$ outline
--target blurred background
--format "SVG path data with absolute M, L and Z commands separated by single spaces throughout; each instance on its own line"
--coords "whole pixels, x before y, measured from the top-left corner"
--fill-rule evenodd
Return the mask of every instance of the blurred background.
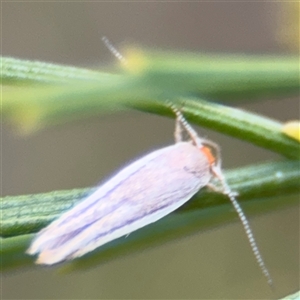
M 2 55 L 25 59 L 79 66 L 97 69 L 115 64 L 116 60 L 103 44 L 101 37 L 105 34 L 118 48 L 132 43 L 150 48 L 202 52 L 261 54 L 287 54 L 297 50 L 293 43 L 293 36 L 299 37 L 299 31 L 292 32 L 289 23 L 298 4 L 269 2 L 129 2 L 2 2 Z M 87 271 L 61 275 L 56 270 L 34 266 L 30 269 L 7 273 L 2 276 L 2 299 L 175 299 L 262 299 L 283 296 L 299 288 L 299 207 L 291 208 L 250 219 L 260 248 L 275 282 L 275 293 L 271 292 L 254 259 L 241 225 L 238 221 L 230 225 L 186 238 L 99 266 Z M 43 130 L 26 137 L 17 135 L 7 124 L 2 124 L 2 196 L 35 193 L 92 186 L 108 177 L 123 165 L 146 152 L 173 143 L 174 120 L 135 111 L 131 111 L 120 115 L 109 115 L 87 119 Z M 275 154 L 217 133 L 199 128 L 198 132 L 220 144 L 223 154 L 223 168 L 232 168 L 279 157 Z M 258 102 L 242 102 L 239 107 L 283 121 L 299 118 L 299 98 L 295 97 L 277 100 L 269 99 Z

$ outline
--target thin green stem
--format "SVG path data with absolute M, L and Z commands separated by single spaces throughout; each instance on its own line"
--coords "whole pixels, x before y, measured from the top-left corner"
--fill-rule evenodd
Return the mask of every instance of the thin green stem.
M 216 226 L 224 224 L 237 218 L 236 214 L 232 208 L 226 196 L 205 189 L 200 192 L 176 212 L 155 223 L 133 233 L 128 238 L 121 238 L 102 246 L 98 250 L 67 266 L 72 268 L 84 268 L 122 256 L 175 239 Z M 34 233 L 48 224 L 65 211 L 80 201 L 94 189 L 88 189 L 60 191 L 42 194 L 1 198 L 1 248 L 2 270 L 7 270 L 19 268 L 23 266 L 33 266 L 33 258 L 25 254 Z M 292 205 L 298 203 L 298 196 L 292 196 L 299 192 L 300 169 L 298 161 L 284 161 L 282 162 L 272 162 L 260 165 L 252 166 L 226 172 L 226 177 L 232 189 L 239 193 L 238 200 L 242 202 L 246 213 L 256 214 Z

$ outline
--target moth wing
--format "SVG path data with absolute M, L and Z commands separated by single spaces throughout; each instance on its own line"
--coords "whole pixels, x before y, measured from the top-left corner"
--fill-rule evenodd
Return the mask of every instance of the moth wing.
M 93 194 L 84 201 L 40 232 L 28 251 L 31 255 L 39 252 L 38 263 L 45 264 L 52 264 L 83 255 L 108 242 L 136 230 L 161 218 L 179 207 L 188 200 L 209 180 L 209 176 L 200 179 L 197 170 L 194 166 L 195 157 L 188 157 L 178 161 L 178 157 L 188 149 L 184 149 L 188 144 L 181 145 L 177 144 L 154 152 L 132 164 L 119 173 Z M 206 163 L 200 169 L 206 168 Z M 95 200 L 100 195 L 104 196 Z
M 38 258 L 37 263 L 44 264 L 52 264 L 82 256 L 87 253 L 106 243 L 118 238 L 126 235 L 134 231 L 158 220 L 167 215 L 179 207 L 191 198 L 194 193 L 188 193 L 182 199 L 182 195 L 171 205 L 159 209 L 146 212 L 144 207 L 137 204 L 133 204 L 125 201 L 120 207 L 101 218 L 79 230 L 70 231 L 64 235 L 59 235 L 56 238 L 44 243 Z

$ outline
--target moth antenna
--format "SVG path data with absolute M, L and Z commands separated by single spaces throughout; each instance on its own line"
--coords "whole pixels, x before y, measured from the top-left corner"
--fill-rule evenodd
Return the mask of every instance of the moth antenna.
M 228 196 L 238 215 L 242 223 L 253 253 L 260 268 L 262 272 L 266 278 L 268 283 L 271 288 L 273 288 L 273 281 L 269 272 L 266 266 L 258 247 L 253 234 L 252 230 L 248 221 L 244 213 L 236 199 L 233 193 L 231 192 Z
M 273 290 L 273 281 L 269 272 L 265 264 L 254 237 L 254 235 L 249 223 L 249 222 L 244 213 L 240 205 L 236 199 L 236 193 L 233 192 L 228 185 L 222 173 L 218 167 L 213 170 L 215 174 L 221 182 L 223 186 L 223 192 L 227 195 L 233 206 L 238 215 L 248 239 L 251 248 L 257 262 L 262 272 L 266 278 L 269 285 Z
M 223 193 L 227 195 L 233 206 L 238 215 L 248 239 L 251 248 L 256 260 L 270 287 L 273 288 L 273 282 L 269 272 L 265 264 L 256 242 L 252 230 L 248 221 L 240 205 L 235 197 L 235 193 L 231 191 L 231 190 L 226 181 L 221 171 L 220 164 L 220 157 L 218 158 L 219 163 L 211 168 L 217 178 L 219 179 L 222 184 L 223 188 Z M 197 133 L 186 120 L 179 109 L 172 103 L 169 103 L 169 105 L 172 110 L 176 115 L 177 119 L 185 129 L 188 133 L 193 141 L 198 146 L 199 142 L 199 138 Z M 216 149 L 218 156 L 220 156 L 220 148 L 216 145 L 208 141 L 212 146 Z M 202 140 L 202 142 L 206 140 Z
M 125 64 L 127 64 L 127 60 L 125 58 L 113 45 L 106 36 L 104 36 L 102 37 L 102 41 L 103 41 L 105 45 L 112 54 L 120 61 Z

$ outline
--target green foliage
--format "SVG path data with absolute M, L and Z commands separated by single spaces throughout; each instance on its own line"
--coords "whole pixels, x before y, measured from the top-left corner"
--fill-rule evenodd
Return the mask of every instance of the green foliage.
M 165 100 L 176 103 L 191 122 L 252 143 L 283 155 L 283 160 L 260 164 L 226 172 L 226 176 L 232 189 L 239 192 L 239 200 L 245 201 L 251 212 L 255 214 L 280 208 L 295 203 L 295 194 L 299 193 L 300 168 L 299 153 L 299 142 L 288 137 L 282 133 L 282 123 L 255 114 L 206 100 L 211 99 L 226 103 L 240 100 L 259 99 L 295 94 L 299 93 L 299 57 L 217 55 L 155 52 L 132 49 L 128 52 L 126 65 L 112 73 L 3 57 L 1 58 L 2 102 L 2 119 L 11 124 L 21 132 L 29 133 L 48 126 L 61 125 L 75 119 L 85 118 L 94 114 L 103 114 L 109 112 L 118 112 L 131 108 L 174 117 Z M 108 244 L 68 266 L 72 268 L 85 267 L 127 254 L 227 222 L 236 218 L 225 196 L 202 190 L 193 200 L 175 213 L 154 224 L 146 227 L 125 239 L 119 239 Z M 45 194 L 1 198 L 1 253 L 3 270 L 33 265 L 33 259 L 24 254 L 34 233 L 48 224 L 56 217 L 86 196 L 92 190 L 57 191 Z

